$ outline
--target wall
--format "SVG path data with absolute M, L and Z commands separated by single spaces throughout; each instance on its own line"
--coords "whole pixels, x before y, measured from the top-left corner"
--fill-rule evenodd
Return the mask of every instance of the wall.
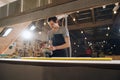
M 20 64 L 14 64 L 14 61 L 12 64 L 8 63 L 1 63 L 0 61 L 0 79 L 3 80 L 120 80 L 120 70 L 116 70 L 116 69 L 114 66 L 113 69 L 106 69 L 90 67 L 80 66 L 72 66 L 62 67 L 55 65 L 57 66 L 45 66 L 29 65 L 25 65 L 29 63 L 30 62 L 28 62 Z M 38 65 L 41 64 L 43 63 L 38 63 Z M 36 62 L 35 64 L 37 64 Z M 98 66 L 100 66 L 99 64 Z
M 28 26 L 31 22 L 32 21 L 21 23 L 20 24 L 16 24 L 9 26 L 6 27 L 12 27 L 13 29 L 13 30 L 8 36 L 4 37 L 0 37 L 0 53 L 3 53 L 8 49 L 12 42 L 14 42 L 17 38 L 23 29 L 24 30 L 27 26 L 28 28 Z

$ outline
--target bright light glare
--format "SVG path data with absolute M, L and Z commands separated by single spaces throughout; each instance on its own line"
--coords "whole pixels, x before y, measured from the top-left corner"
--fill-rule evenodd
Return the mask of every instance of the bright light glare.
M 110 27 L 106 28 L 109 30 L 110 30 Z
M 76 21 L 75 17 L 74 19 L 73 17 L 73 21 Z
M 7 30 L 3 35 L 3 37 L 7 36 L 12 30 L 12 28 L 11 28 L 7 29 Z
M 30 30 L 33 31 L 36 27 L 34 25 L 30 27 Z
M 109 36 L 109 34 L 106 34 L 106 36 Z
M 44 22 L 44 26 L 48 25 L 46 24 L 48 23 Z
M 81 31 L 81 34 L 83 34 L 83 31 Z
M 118 11 L 114 11 L 114 14 L 118 13 L 116 12 Z
M 31 39 L 32 37 L 32 33 L 29 31 L 25 31 L 22 33 L 22 37 L 25 39 Z
M 104 44 L 106 41 L 103 41 Z
M 87 38 L 88 37 L 85 37 L 85 41 Z
M 42 33 L 40 30 L 39 34 L 41 35 Z
M 78 13 L 79 13 L 79 11 L 75 11 Z
M 103 9 L 107 8 L 106 7 L 106 5 L 103 5 Z

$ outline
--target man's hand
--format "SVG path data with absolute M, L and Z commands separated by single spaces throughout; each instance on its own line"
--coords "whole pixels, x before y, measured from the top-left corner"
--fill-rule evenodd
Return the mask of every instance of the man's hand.
M 50 45 L 49 50 L 53 51 L 57 49 L 56 48 L 55 46 L 51 46 Z

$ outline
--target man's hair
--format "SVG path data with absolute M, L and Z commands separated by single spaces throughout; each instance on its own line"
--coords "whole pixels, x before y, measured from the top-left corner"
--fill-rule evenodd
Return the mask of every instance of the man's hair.
M 48 18 L 48 22 L 52 21 L 56 23 L 57 19 L 57 17 L 53 16 L 55 17 L 50 17 Z

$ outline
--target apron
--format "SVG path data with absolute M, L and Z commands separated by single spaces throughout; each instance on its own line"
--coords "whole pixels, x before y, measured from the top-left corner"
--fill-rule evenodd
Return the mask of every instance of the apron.
M 54 34 L 52 40 L 52 45 L 54 46 L 58 46 L 64 44 L 65 42 L 63 34 Z M 59 49 L 61 50 L 57 50 L 53 51 L 53 55 L 50 56 L 52 57 L 67 57 L 66 50 L 67 49 Z

